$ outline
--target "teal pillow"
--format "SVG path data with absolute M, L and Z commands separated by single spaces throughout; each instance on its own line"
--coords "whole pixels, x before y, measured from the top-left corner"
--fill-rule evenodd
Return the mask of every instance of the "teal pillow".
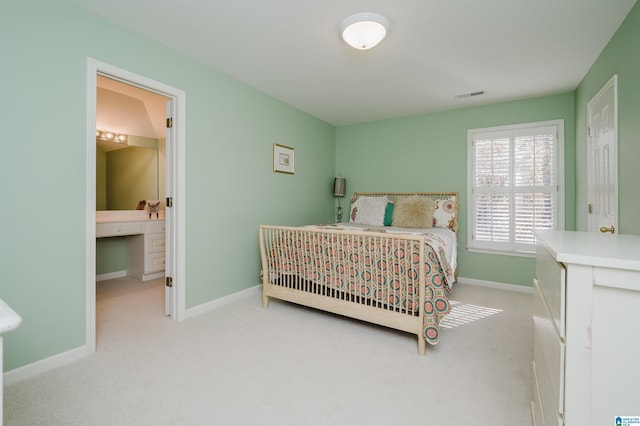
M 391 226 L 394 206 L 394 204 L 390 202 L 386 205 L 385 211 L 384 220 L 383 222 L 384 226 Z

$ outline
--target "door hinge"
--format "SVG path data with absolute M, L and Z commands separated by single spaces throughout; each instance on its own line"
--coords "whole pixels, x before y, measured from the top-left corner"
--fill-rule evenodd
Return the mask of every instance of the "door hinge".
M 166 119 L 166 127 L 168 128 L 172 128 L 173 126 L 173 119 L 174 118 L 170 117 Z
M 592 129 L 589 125 L 588 130 L 588 136 L 591 137 L 592 135 Z
M 171 197 L 166 197 L 166 207 L 173 207 L 173 198 Z
M 592 204 L 590 202 L 588 205 L 588 214 L 592 214 L 593 212 Z
M 168 287 L 172 287 L 173 285 L 173 281 L 172 277 L 167 276 L 166 278 L 165 276 L 165 286 Z

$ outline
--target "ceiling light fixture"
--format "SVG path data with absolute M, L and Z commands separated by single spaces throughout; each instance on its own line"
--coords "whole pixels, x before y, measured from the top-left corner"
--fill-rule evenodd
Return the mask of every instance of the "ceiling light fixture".
M 340 29 L 343 40 L 348 44 L 353 47 L 360 50 L 366 50 L 374 47 L 378 44 L 385 38 L 389 26 L 389 22 L 384 16 L 374 13 L 365 12 L 352 15 L 343 20 Z

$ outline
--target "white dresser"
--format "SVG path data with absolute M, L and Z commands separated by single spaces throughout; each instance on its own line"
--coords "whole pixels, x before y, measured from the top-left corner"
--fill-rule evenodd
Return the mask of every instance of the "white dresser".
M 535 425 L 599 426 L 614 425 L 617 416 L 640 416 L 640 236 L 595 234 L 565 231 L 550 231 L 539 234 L 536 258 L 536 278 L 534 282 L 533 313 L 534 334 L 533 391 L 532 412 Z
M 0 365 L 3 365 L 3 346 L 4 348 L 3 336 L 5 333 L 15 329 L 21 324 L 22 320 L 21 316 L 16 313 L 3 299 L 0 299 Z M 3 390 L 4 372 L 0 377 L 0 426 L 2 426 L 3 422 Z

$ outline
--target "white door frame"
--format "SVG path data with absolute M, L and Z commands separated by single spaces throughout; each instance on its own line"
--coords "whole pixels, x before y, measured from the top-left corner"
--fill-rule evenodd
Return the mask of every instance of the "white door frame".
M 166 193 L 166 197 L 174 197 L 172 211 L 174 235 L 171 251 L 174 255 L 173 268 L 172 320 L 181 321 L 185 318 L 185 210 L 185 142 L 186 96 L 184 91 L 88 57 L 87 73 L 86 180 L 87 184 L 86 191 L 86 345 L 91 353 L 96 351 L 96 203 L 96 150 L 95 135 L 96 123 L 97 75 L 101 74 L 128 84 L 161 94 L 173 100 L 174 110 L 173 124 L 175 131 L 175 148 L 172 158 L 168 159 L 167 169 L 171 168 L 173 172 L 174 186 L 173 194 Z

